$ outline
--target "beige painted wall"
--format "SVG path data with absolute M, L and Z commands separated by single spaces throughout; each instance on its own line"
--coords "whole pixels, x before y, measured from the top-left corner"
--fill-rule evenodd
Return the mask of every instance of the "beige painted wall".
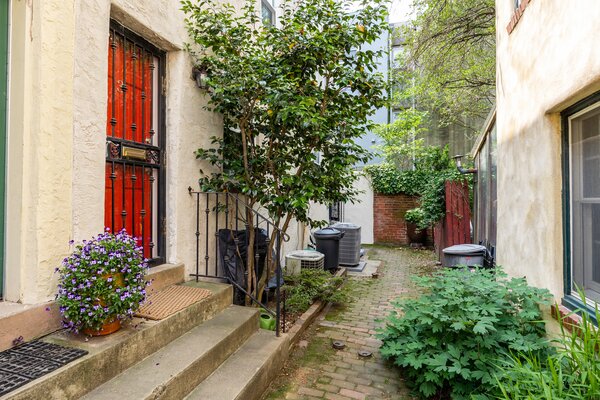
M 201 165 L 194 157 L 194 149 L 210 145 L 210 137 L 222 133 L 221 117 L 203 109 L 208 100 L 191 79 L 192 59 L 182 48 L 188 39 L 179 0 L 150 0 L 140 1 L 116 0 L 52 0 L 38 1 L 12 0 L 8 155 L 6 273 L 5 298 L 10 301 L 37 303 L 54 298 L 57 278 L 52 272 L 70 251 L 68 244 L 69 239 L 80 241 L 102 231 L 104 223 L 105 140 L 107 96 L 107 53 L 110 18 L 115 19 L 167 53 L 166 90 L 166 107 L 167 167 L 166 171 L 167 261 L 173 263 L 184 262 L 189 274 L 195 267 L 195 201 L 187 192 L 188 185 L 196 189 Z M 210 253 L 214 254 L 215 241 L 211 238 Z
M 54 296 L 56 278 L 52 273 L 59 261 L 68 251 L 68 240 L 72 233 L 71 212 L 71 191 L 73 171 L 72 158 L 73 106 L 73 78 L 74 38 L 74 0 L 48 0 L 43 2 L 16 0 L 12 2 L 11 27 L 11 48 L 8 143 L 6 255 L 6 300 L 30 303 L 46 300 Z
M 369 180 L 362 172 L 358 172 L 359 177 L 356 183 L 357 188 L 362 191 L 354 204 L 350 203 L 346 203 L 344 209 L 344 222 L 356 224 L 361 226 L 361 243 L 366 244 L 372 244 L 374 240 L 373 226 L 374 222 L 373 201 L 373 190 Z
M 497 0 L 497 114 L 498 146 L 498 261 L 511 275 L 527 277 L 531 285 L 549 288 L 558 300 L 563 294 L 563 255 L 561 181 L 561 150 L 560 111 L 579 100 L 600 89 L 600 48 L 594 43 L 600 32 L 600 25 L 594 22 L 600 18 L 600 4 L 595 0 L 564 1 L 560 0 L 531 0 L 513 32 L 509 35 L 506 28 L 513 13 L 513 0 Z

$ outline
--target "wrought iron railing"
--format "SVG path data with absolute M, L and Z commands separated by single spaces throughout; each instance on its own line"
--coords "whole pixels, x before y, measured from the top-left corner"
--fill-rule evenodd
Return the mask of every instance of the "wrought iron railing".
M 282 243 L 289 240 L 289 236 L 274 225 L 271 220 L 252 207 L 240 196 L 227 192 L 200 192 L 188 187 L 189 194 L 194 197 L 196 208 L 195 222 L 196 226 L 195 273 L 191 274 L 197 281 L 203 278 L 210 278 L 228 281 L 234 288 L 234 292 L 242 298 L 259 306 L 276 319 L 276 335 L 279 336 L 281 331 L 285 332 L 285 303 L 281 288 L 283 281 L 281 266 L 281 251 Z M 272 309 L 251 293 L 248 287 L 243 284 L 248 279 L 247 258 L 250 230 L 254 230 L 254 241 L 253 248 L 255 273 L 266 267 L 270 272 L 269 263 L 275 266 L 272 276 L 266 276 L 265 287 L 266 293 L 275 292 L 275 310 Z M 242 280 L 235 279 L 240 272 L 244 275 Z M 266 246 L 267 254 L 259 252 L 262 244 L 263 251 Z M 269 246 L 272 237 L 275 241 L 274 246 Z M 255 280 L 254 289 L 258 285 Z M 252 218 L 247 218 L 249 212 Z

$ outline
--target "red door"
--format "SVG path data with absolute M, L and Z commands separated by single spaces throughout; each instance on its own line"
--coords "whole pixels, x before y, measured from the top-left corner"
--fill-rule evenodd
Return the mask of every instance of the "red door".
M 130 234 L 138 239 L 138 243 L 144 248 L 144 257 L 158 261 L 163 258 L 163 229 L 164 219 L 161 214 L 164 209 L 161 186 L 163 143 L 164 143 L 161 113 L 163 101 L 161 94 L 162 68 L 163 70 L 162 53 L 146 42 L 114 22 L 110 31 L 108 51 L 108 99 L 106 133 L 105 214 L 105 226 L 114 232 L 124 229 Z

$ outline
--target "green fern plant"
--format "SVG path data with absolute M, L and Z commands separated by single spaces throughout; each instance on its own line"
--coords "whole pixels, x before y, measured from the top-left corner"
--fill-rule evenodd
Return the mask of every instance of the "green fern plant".
M 546 290 L 528 286 L 524 278 L 509 278 L 499 269 L 494 271 L 479 269 L 471 270 L 465 269 L 445 269 L 431 276 L 414 278 L 423 293 L 419 298 L 398 300 L 394 304 L 395 309 L 387 319 L 386 326 L 378 334 L 383 343 L 380 350 L 383 357 L 392 361 L 402 369 L 403 375 L 420 395 L 427 398 L 436 395 L 440 398 L 451 397 L 455 399 L 467 398 L 473 394 L 484 393 L 494 384 L 498 360 L 505 358 L 510 351 L 518 352 L 544 353 L 548 347 L 539 303 L 548 303 L 551 294 Z

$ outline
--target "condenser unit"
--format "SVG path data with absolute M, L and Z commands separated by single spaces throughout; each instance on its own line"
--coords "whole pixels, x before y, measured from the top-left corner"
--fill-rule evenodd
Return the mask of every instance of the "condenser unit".
M 292 275 L 300 273 L 301 269 L 310 268 L 315 268 L 324 269 L 324 255 L 320 252 L 309 250 L 298 250 L 288 253 L 285 257 L 285 265 L 286 273 Z
M 342 239 L 340 239 L 339 250 L 339 265 L 354 266 L 360 263 L 361 229 L 362 228 L 358 225 L 350 223 L 335 223 L 332 227 L 345 233 Z

